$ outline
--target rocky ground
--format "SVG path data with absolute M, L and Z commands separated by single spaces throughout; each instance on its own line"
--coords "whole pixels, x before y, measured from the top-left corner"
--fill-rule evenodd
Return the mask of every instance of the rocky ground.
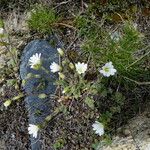
M 126 125 L 123 127 L 118 129 L 117 135 L 113 137 L 113 141 L 111 145 L 103 148 L 99 150 L 149 150 L 150 148 L 150 105 L 149 103 L 147 107 L 145 110 L 142 114 L 140 114 L 132 119 L 128 121 L 127 125 Z
M 75 106 L 70 108 L 72 113 L 65 118 L 66 122 L 61 121 L 63 120 L 61 115 L 57 117 L 54 121 L 58 121 L 59 123 L 52 122 L 42 134 L 43 136 L 42 143 L 43 141 L 43 150 L 49 150 L 53 149 L 53 144 L 56 143 L 56 138 L 60 137 L 59 142 L 67 145 L 61 150 L 90 150 L 91 143 L 93 142 L 89 132 L 91 125 L 92 121 L 86 120 L 85 116 L 80 113 L 81 112 L 85 114 L 88 113 L 87 108 L 76 103 L 72 105 Z M 25 104 L 22 98 L 20 102 L 15 103 L 9 108 L 7 110 L 2 106 L 5 99 L 7 99 L 17 95 L 18 91 L 14 90 L 14 87 L 10 86 L 5 86 L 0 82 L 1 91 L 4 93 L 0 95 L 0 150 L 16 150 L 14 149 L 23 150 L 29 150 L 30 146 L 29 137 L 27 129 L 28 125 L 27 111 L 25 108 Z M 138 103 L 144 106 L 144 108 L 139 107 L 139 111 L 134 113 L 134 117 L 137 113 L 137 116 L 129 121 L 127 125 L 125 125 L 117 130 L 117 135 L 113 137 L 113 141 L 111 145 L 107 147 L 103 148 L 103 150 L 150 150 L 150 108 L 147 104 L 148 98 Z M 11 33 L 14 42 L 17 47 L 21 52 L 24 47 L 30 39 L 36 38 L 36 35 L 32 36 L 28 31 L 25 21 L 27 17 L 27 13 L 24 13 L 14 10 L 7 13 L 1 11 L 1 15 L 4 19 L 7 27 L 8 32 Z M 136 15 L 136 22 L 138 25 L 138 29 L 145 34 L 146 38 L 147 37 L 145 42 L 149 43 L 150 37 L 150 11 L 142 8 Z M 65 44 L 72 43 L 74 35 L 70 35 L 69 29 L 65 34 L 61 33 L 62 37 L 71 37 L 66 40 Z M 70 7 L 70 4 L 65 3 L 60 5 L 69 6 L 71 11 L 73 7 Z M 81 139 L 83 134 L 84 134 L 85 139 Z M 62 140 L 63 136 L 66 136 L 64 141 Z M 72 47 L 77 47 L 74 43 Z M 80 127 L 77 125 L 82 122 Z M 83 126 L 89 123 L 89 126 Z M 77 111 L 73 110 L 76 108 Z M 149 63 L 147 61 L 147 66 Z M 102 150 L 102 148 L 98 149 Z M 79 138 L 80 140 L 76 139 Z M 78 128 L 75 127 L 78 126 Z M 64 131 L 64 133 L 61 132 Z

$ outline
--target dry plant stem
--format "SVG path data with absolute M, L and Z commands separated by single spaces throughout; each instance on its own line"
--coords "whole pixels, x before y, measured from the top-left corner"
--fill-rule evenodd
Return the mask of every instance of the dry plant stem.
M 8 37 L 8 42 L 10 45 L 10 46 L 9 48 L 6 44 L 5 46 L 7 50 L 10 54 L 13 60 L 16 65 L 18 64 L 14 57 L 13 53 L 11 51 L 12 47 L 9 39 Z M 2 42 L 4 42 L 3 39 Z
M 82 13 L 84 10 L 83 3 L 84 5 L 83 0 L 81 0 L 81 9 Z
M 125 68 L 127 69 L 135 64 L 145 57 L 150 54 L 150 51 L 148 51 L 148 52 L 138 59 L 127 67 Z M 150 48 L 150 45 L 149 45 L 142 50 L 144 50 L 148 48 L 149 46 Z
M 115 12 L 120 18 L 121 19 L 124 24 L 125 22 L 125 21 L 121 15 L 119 13 Z
M 76 28 L 75 27 L 68 24 L 62 23 L 55 23 L 57 24 L 53 24 L 57 26 L 62 26 L 70 28 L 74 30 L 76 30 Z
M 150 82 L 139 82 L 135 80 L 129 78 L 125 76 L 121 76 L 126 79 L 139 85 L 150 85 Z
M 67 110 L 71 111 L 71 108 L 74 101 L 74 96 L 72 100 L 71 101 L 71 102 L 69 106 L 69 109 Z
M 64 109 L 63 105 L 57 107 L 56 108 L 51 115 L 48 115 L 45 119 L 45 120 L 42 124 L 41 123 L 42 127 L 46 128 L 49 122 L 55 118 L 60 114 L 62 113 Z
M 16 61 L 12 52 L 11 53 L 12 45 L 10 38 L 8 33 L 7 36 L 8 34 L 8 39 L 7 37 L 8 41 L 8 42 L 10 45 L 9 49 L 6 44 L 6 47 L 12 56 L 12 58 L 15 64 L 18 65 L 17 58 Z M 6 31 L 6 30 L 5 29 L 5 31 Z
M 30 144 L 33 145 L 37 143 L 40 139 L 40 137 L 34 142 Z
M 77 35 L 73 41 L 67 48 L 68 51 L 71 47 L 76 41 L 79 37 L 79 35 Z
M 59 93 L 59 98 L 61 98 L 61 85 L 59 85 L 59 90 L 60 88 Z M 61 60 L 61 56 L 59 54 L 59 65 L 62 66 Z M 59 75 L 59 80 L 61 80 L 60 76 Z
M 60 3 L 56 6 L 53 8 L 55 9 L 60 6 L 63 5 L 64 5 L 72 1 L 73 0 L 67 0 L 69 1 L 64 1 Z
M 90 53 L 88 57 L 87 63 L 88 65 L 91 59 L 92 54 Z

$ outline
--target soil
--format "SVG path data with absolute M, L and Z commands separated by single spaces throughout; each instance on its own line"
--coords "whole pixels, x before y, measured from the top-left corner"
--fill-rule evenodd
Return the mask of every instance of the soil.
M 99 115 L 97 111 L 90 112 L 89 108 L 79 101 L 69 100 L 66 102 L 66 106 L 69 106 L 69 111 L 65 114 L 60 114 L 54 118 L 42 132 L 42 136 L 43 150 L 51 150 L 55 149 L 68 150 L 92 150 L 91 145 L 96 142 L 92 139 L 96 139 L 100 141 L 101 138 L 95 135 L 91 129 L 91 126 L 97 116 Z M 30 149 L 29 135 L 27 130 L 28 124 L 27 110 L 25 109 L 25 105 L 23 99 L 15 103 L 10 107 L 6 110 L 2 105 L 5 100 L 14 96 L 19 93 L 13 87 L 9 87 L 5 86 L 3 95 L 0 95 L 0 105 L 1 103 L 0 112 L 0 149 L 5 150 L 16 150 L 14 149 L 23 150 Z M 127 102 L 124 110 L 121 111 L 125 114 L 124 119 L 122 115 L 116 116 L 117 119 L 114 118 L 113 127 L 115 129 L 126 124 L 127 120 L 143 112 L 147 105 L 149 94 L 149 87 L 139 87 L 136 89 L 137 95 L 141 98 L 139 98 L 137 103 L 132 103 L 133 96 L 129 94 Z M 139 11 L 135 15 L 135 20 L 138 25 L 138 30 L 140 30 L 146 37 L 145 43 L 149 43 L 150 39 L 150 3 L 144 0 L 137 3 Z M 48 1 L 44 1 L 45 4 L 55 6 L 59 12 L 63 13 L 66 18 L 68 18 L 77 11 L 83 11 L 87 7 L 88 3 L 81 0 L 80 2 L 74 1 L 69 1 L 65 3 L 58 1 L 54 1 L 54 3 L 48 3 Z M 75 32 L 71 29 L 65 28 L 63 32 L 58 32 L 67 49 L 74 50 L 78 49 L 80 44 L 81 39 L 77 39 Z M 19 27 L 16 33 L 16 28 L 13 31 L 11 28 L 11 32 L 13 35 L 14 31 L 18 42 L 21 43 L 21 50 L 26 44 L 26 42 L 32 39 L 32 34 L 28 33 L 28 29 L 22 30 L 24 24 Z M 2 18 L 3 16 L 6 21 L 9 16 L 3 14 L 9 10 L 8 14 L 13 14 L 17 10 L 10 10 L 7 5 L 0 10 Z M 147 69 L 149 69 L 149 60 L 144 64 Z M 53 105 L 57 106 L 58 104 L 57 100 L 53 100 Z M 25 34 L 24 38 L 20 38 L 19 33 Z M 132 109 L 130 105 L 136 105 L 136 109 Z M 21 15 L 25 8 L 24 8 L 19 12 Z M 20 20 L 24 20 L 24 15 L 23 16 Z M 122 10 L 121 5 L 118 9 Z M 19 38 L 22 40 L 19 42 Z M 17 26 L 12 26 L 12 28 L 15 27 Z M 23 3 L 18 3 L 21 5 Z M 70 15 L 65 15 L 70 13 Z
M 29 137 L 27 129 L 28 124 L 27 111 L 26 111 L 23 99 L 22 100 L 12 104 L 10 108 L 7 108 L 7 109 L 3 107 L 3 103 L 2 102 L 9 97 L 12 97 L 17 95 L 17 93 L 12 86 L 9 88 L 5 88 L 4 97 L 0 96 L 0 102 L 1 106 L 0 115 L 0 149 L 3 150 L 10 150 L 21 149 L 25 150 L 29 149 L 30 144 L 29 141 Z

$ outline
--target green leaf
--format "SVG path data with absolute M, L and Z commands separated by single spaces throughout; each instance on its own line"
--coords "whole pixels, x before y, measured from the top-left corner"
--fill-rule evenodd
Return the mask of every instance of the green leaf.
M 6 86 L 12 86 L 16 83 L 16 79 L 8 79 L 6 84 L 8 85 Z
M 102 97 L 106 97 L 108 93 L 107 90 L 104 89 L 101 93 L 100 93 Z
M 36 110 L 35 115 L 38 116 L 42 115 L 42 112 L 40 110 Z
M 84 102 L 92 109 L 94 109 L 94 100 L 88 97 L 87 97 Z

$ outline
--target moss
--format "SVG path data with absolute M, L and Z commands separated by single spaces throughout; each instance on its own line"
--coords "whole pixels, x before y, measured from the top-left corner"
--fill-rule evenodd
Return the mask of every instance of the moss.
M 47 33 L 47 34 L 51 33 L 59 19 L 54 10 L 40 5 L 39 5 L 37 6 L 36 6 L 34 10 L 31 11 L 31 16 L 29 20 L 28 21 L 28 25 L 30 29 L 35 30 L 40 33 Z

